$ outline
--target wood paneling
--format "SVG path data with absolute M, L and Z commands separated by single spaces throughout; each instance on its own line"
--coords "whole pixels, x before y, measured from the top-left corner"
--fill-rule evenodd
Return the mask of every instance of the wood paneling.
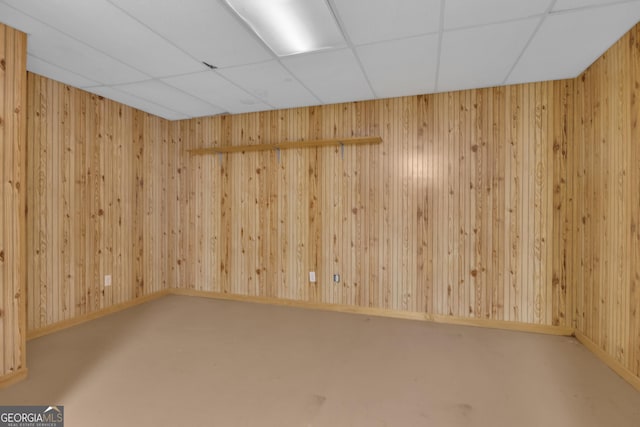
M 29 149 L 28 198 L 28 329 L 31 336 L 55 324 L 66 324 L 161 291 L 169 287 L 168 248 L 169 211 L 166 196 L 169 183 L 167 170 L 169 165 L 168 121 L 34 74 L 28 74 L 28 125 L 27 136 Z M 104 286 L 104 275 L 112 275 L 112 286 Z
M 610 49 L 584 73 L 576 79 L 575 142 L 569 145 L 568 168 L 569 173 L 570 231 L 568 281 L 574 293 L 575 307 L 573 316 L 577 331 L 611 360 L 615 361 L 636 378 L 636 384 L 640 384 L 640 130 L 638 123 L 640 116 L 640 26 L 636 26 Z
M 25 350 L 26 337 L 25 314 L 25 297 L 26 267 L 24 263 L 25 241 L 26 143 L 26 35 L 0 23 L 0 207 L 0 385 L 5 385 L 25 376 L 26 371 Z
M 566 227 L 566 146 L 571 137 L 573 80 L 515 86 L 190 120 L 171 124 L 170 194 L 175 203 L 170 222 L 172 283 L 179 288 L 226 294 L 447 316 L 569 327 L 570 299 L 566 289 L 564 233 L 554 233 Z M 383 145 L 289 150 L 280 152 L 254 152 L 190 157 L 184 150 L 289 141 L 372 136 L 382 136 Z M 318 284 L 309 284 L 308 271 L 317 271 Z M 334 272 L 340 274 L 340 283 L 331 282 Z

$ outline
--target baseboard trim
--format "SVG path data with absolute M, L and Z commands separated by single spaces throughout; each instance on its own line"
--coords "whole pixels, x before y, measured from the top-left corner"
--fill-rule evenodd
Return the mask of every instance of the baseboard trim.
M 345 305 L 312 303 L 312 302 L 263 297 L 239 295 L 189 289 L 182 289 L 174 288 L 170 290 L 173 295 L 197 297 L 224 300 L 281 306 L 321 310 L 326 311 L 389 317 L 413 320 L 429 320 L 427 314 L 397 311 L 385 310 L 374 308 L 350 306 Z
M 253 296 L 248 296 L 190 289 L 182 289 L 175 288 L 161 291 L 91 313 L 50 325 L 46 327 L 27 332 L 27 340 L 33 339 L 75 326 L 114 313 L 169 295 L 177 295 L 255 303 L 337 312 L 403 319 L 427 321 L 438 323 L 535 333 L 553 335 L 570 336 L 574 334 L 573 329 L 564 327 L 524 323 L 509 321 L 467 318 L 376 308 L 334 304 L 326 304 L 303 301 Z
M 447 316 L 376 308 L 331 304 L 323 304 L 304 301 L 279 299 L 275 298 L 239 295 L 189 289 L 172 288 L 169 293 L 177 295 L 217 299 L 275 305 L 356 314 L 403 319 L 427 321 L 439 323 L 507 330 L 554 335 L 573 336 L 573 329 L 554 326 L 542 325 L 496 320 L 463 318 L 451 316 Z
M 13 385 L 27 378 L 28 374 L 28 368 L 21 368 L 21 369 L 6 375 L 0 377 L 0 389 L 8 387 Z
M 123 303 L 118 304 L 90 313 L 79 316 L 72 319 L 66 320 L 41 328 L 27 332 L 27 340 L 34 339 L 75 326 L 130 308 L 143 304 L 147 302 L 161 298 L 170 294 L 170 290 L 164 290 L 157 292 L 134 299 Z
M 475 318 L 466 318 L 453 316 L 433 315 L 433 321 L 439 323 L 495 329 L 550 335 L 563 336 L 573 336 L 574 332 L 572 328 L 557 326 L 510 321 Z
M 622 378 L 629 383 L 640 392 L 640 377 L 627 368 L 622 365 L 612 356 L 603 350 L 587 336 L 576 330 L 575 335 L 579 342 L 582 344 L 602 361 L 611 369 Z

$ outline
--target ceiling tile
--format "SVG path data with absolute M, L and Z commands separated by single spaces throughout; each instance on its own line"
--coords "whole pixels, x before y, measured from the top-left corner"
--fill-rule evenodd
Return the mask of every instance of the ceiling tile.
M 284 58 L 282 62 L 296 77 L 324 103 L 338 103 L 368 99 L 372 99 L 374 96 L 353 52 L 347 48 L 342 50 L 330 51 Z
M 445 29 L 475 26 L 544 14 L 551 3 L 552 0 L 447 0 L 445 5 L 444 22 Z
M 640 2 L 634 2 L 593 9 L 588 9 L 567 13 L 553 14 L 547 17 L 509 77 L 508 83 L 514 83 L 571 78 L 580 74 L 640 19 Z
M 212 71 L 207 71 L 194 74 L 163 79 L 162 81 L 192 95 L 225 109 L 228 112 L 234 114 L 272 109 L 272 107 L 262 102 L 258 99 L 244 91 Z
M 43 25 L 42 23 L 34 19 L 14 8 L 0 1 L 0 22 L 1 22 L 12 27 L 28 34 L 32 33 Z
M 356 45 L 407 37 L 439 31 L 440 13 L 441 0 L 403 0 L 399 1 L 377 0 L 333 0 L 337 13 L 343 24 L 344 28 L 352 42 Z
M 577 8 L 597 6 L 609 4 L 614 3 L 620 3 L 622 0 L 557 0 L 552 10 L 556 11 L 572 9 Z
M 377 97 L 389 97 L 428 93 L 434 92 L 435 86 L 436 67 L 438 50 L 438 35 L 429 35 L 419 37 L 358 47 L 357 52 Z
M 218 72 L 225 77 L 261 100 L 270 105 L 276 108 L 289 108 L 301 106 L 315 105 L 319 103 L 318 99 L 296 80 L 293 77 L 288 71 L 275 61 L 272 61 L 263 63 L 220 70 Z
M 98 86 L 100 83 L 86 78 L 73 72 L 48 63 L 48 62 L 42 60 L 31 55 L 27 55 L 27 70 L 29 71 L 78 88 L 83 88 L 91 86 Z
M 203 70 L 203 64 L 180 50 L 105 0 L 8 0 L 7 3 L 35 18 L 40 20 L 74 38 L 151 76 L 163 76 Z
M 93 87 L 87 90 L 90 92 L 137 109 L 170 120 L 177 120 L 186 119 L 189 117 L 176 111 L 173 111 L 151 102 L 117 90 L 110 87 L 103 86 L 99 87 Z
M 28 44 L 28 53 L 49 63 L 70 70 L 86 78 L 97 81 L 105 85 L 124 83 L 148 79 L 146 75 L 63 34 L 49 27 L 42 26 L 29 35 Z
M 215 0 L 111 0 L 111 1 L 154 30 L 197 59 L 219 67 L 225 67 L 263 61 L 273 58 L 272 54 L 252 32 L 225 6 Z
M 54 67 L 65 70 L 73 70 L 74 74 L 86 80 L 90 80 L 105 84 L 117 84 L 146 79 L 148 76 L 87 46 L 6 4 L 0 2 L 0 20 L 5 23 L 28 34 L 28 53 L 32 56 L 48 63 L 52 72 Z M 60 74 L 49 74 L 42 66 L 37 73 L 53 79 L 60 79 Z
M 461 30 L 449 31 L 443 34 L 441 53 L 439 79 L 437 91 L 448 91 L 501 85 L 536 28 L 540 18 L 531 19 Z
M 221 108 L 207 103 L 202 100 L 181 91 L 160 81 L 148 81 L 118 86 L 114 89 L 128 93 L 137 97 L 165 107 L 170 107 L 171 110 L 179 112 L 191 117 L 196 117 L 219 114 L 225 111 Z

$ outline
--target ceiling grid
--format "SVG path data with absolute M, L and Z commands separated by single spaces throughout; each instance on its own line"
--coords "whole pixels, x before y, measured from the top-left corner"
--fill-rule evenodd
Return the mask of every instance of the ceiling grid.
M 240 113 L 466 89 L 576 77 L 640 19 L 640 0 L 310 0 L 327 7 L 345 42 L 319 51 L 279 57 L 224 0 L 0 0 L 0 21 L 29 34 L 27 70 L 171 120 L 230 113 Z M 212 71 L 203 61 L 216 67 Z

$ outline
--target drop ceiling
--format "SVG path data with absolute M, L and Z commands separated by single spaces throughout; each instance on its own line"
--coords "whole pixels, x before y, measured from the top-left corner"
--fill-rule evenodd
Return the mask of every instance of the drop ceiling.
M 341 47 L 310 53 L 281 57 L 276 56 L 222 0 L 0 0 L 0 21 L 29 34 L 27 70 L 171 120 L 228 113 L 239 113 L 513 84 L 576 77 L 640 20 L 640 1 L 590 0 L 307 0 L 327 2 L 345 38 Z M 214 71 L 203 63 L 218 67 Z

